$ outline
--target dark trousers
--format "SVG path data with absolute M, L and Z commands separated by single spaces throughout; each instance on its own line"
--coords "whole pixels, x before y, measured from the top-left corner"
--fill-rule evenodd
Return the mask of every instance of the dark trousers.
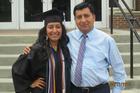
M 77 87 L 72 84 L 72 92 L 70 93 L 110 93 L 110 88 L 108 83 L 104 84 L 101 84 L 97 86 L 88 88 L 78 87 Z

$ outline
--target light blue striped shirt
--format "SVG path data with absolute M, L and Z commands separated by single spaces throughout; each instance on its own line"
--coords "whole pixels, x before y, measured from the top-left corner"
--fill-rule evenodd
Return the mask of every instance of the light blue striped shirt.
M 126 75 L 123 65 L 124 67 L 123 61 L 120 55 L 119 51 L 113 38 L 107 34 L 95 28 L 93 30 L 88 33 L 87 34 L 86 49 L 84 58 L 83 62 L 82 73 L 82 82 L 81 86 L 84 87 L 92 87 L 100 84 L 105 83 L 109 81 L 109 74 L 107 68 L 109 68 L 109 65 L 111 65 L 113 70 L 113 76 L 114 82 L 121 82 L 119 83 L 125 82 L 126 76 Z M 69 37 L 70 41 L 68 45 L 72 59 L 71 74 L 71 80 L 74 85 L 74 77 L 75 71 L 78 55 L 78 53 L 80 45 L 82 33 L 77 29 L 77 30 L 72 31 L 67 34 Z M 116 87 L 115 87 L 113 91 L 117 91 L 112 93 L 119 93 L 118 91 L 121 90 L 122 86 Z

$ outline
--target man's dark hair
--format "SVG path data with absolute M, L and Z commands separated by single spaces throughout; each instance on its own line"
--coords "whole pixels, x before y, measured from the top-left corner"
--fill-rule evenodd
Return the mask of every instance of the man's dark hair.
M 79 10 L 81 10 L 85 8 L 89 8 L 90 12 L 93 14 L 95 14 L 93 6 L 89 3 L 87 2 L 83 2 L 79 4 L 74 7 L 74 12 L 73 10 L 74 17 L 76 15 L 76 11 Z

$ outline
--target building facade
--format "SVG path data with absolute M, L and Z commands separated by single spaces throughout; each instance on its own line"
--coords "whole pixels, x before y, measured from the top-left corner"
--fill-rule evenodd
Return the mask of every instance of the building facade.
M 127 22 L 123 16 L 123 15 L 119 10 L 118 12 L 118 8 L 114 8 L 113 17 L 113 27 L 118 29 L 119 28 L 123 29 L 124 28 L 128 28 L 129 27 Z M 140 19 L 140 0 L 132 0 L 133 2 L 130 1 L 125 3 L 128 3 L 129 6 L 132 11 L 132 12 L 136 19 L 137 18 L 139 21 Z M 129 14 L 127 10 L 126 12 L 124 8 L 124 10 L 125 12 L 130 19 L 130 14 Z M 134 26 L 137 28 L 140 28 L 139 26 L 135 24 Z
M 43 24 L 42 20 L 38 19 L 39 18 L 34 17 L 34 15 L 50 9 L 55 7 L 63 11 L 65 16 L 65 26 L 69 29 L 75 28 L 76 27 L 74 22 L 73 9 L 75 5 L 79 3 L 84 1 L 84 0 L 0 0 L 0 29 L 40 29 L 43 25 Z M 96 19 L 95 26 L 98 28 L 108 28 L 109 26 L 109 17 L 110 13 L 109 2 L 111 0 L 86 0 L 85 1 L 89 1 L 93 4 L 94 3 L 96 15 Z M 132 10 L 133 9 L 139 9 L 140 4 L 139 6 L 138 2 L 140 2 L 140 0 L 125 0 Z

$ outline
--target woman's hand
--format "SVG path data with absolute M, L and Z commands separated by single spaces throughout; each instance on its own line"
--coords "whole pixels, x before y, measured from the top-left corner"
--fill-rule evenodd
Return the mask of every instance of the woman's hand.
M 23 49 L 23 53 L 26 55 L 29 54 L 30 50 L 31 52 L 31 46 L 28 46 Z
M 34 81 L 31 85 L 31 88 L 38 88 L 43 89 L 46 85 L 45 80 L 44 82 L 44 78 L 38 78 L 38 79 Z

